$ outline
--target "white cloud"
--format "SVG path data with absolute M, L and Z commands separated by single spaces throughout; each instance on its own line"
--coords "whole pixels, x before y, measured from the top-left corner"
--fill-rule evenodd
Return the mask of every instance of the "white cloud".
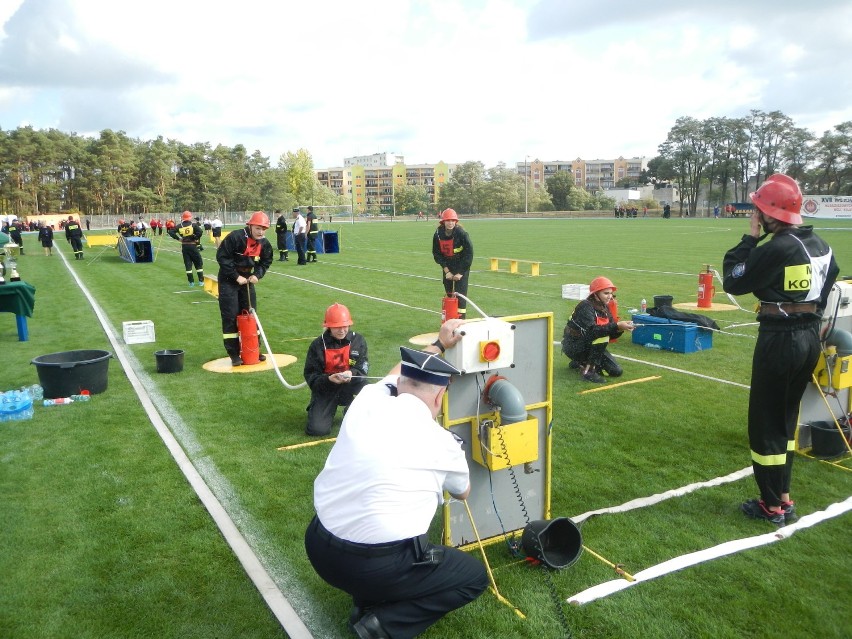
M 193 0 L 146 0 L 145 4 L 95 0 L 0 0 L 0 108 L 0 127 L 7 129 L 26 123 L 92 135 L 107 127 L 147 140 L 161 135 L 188 143 L 241 144 L 276 160 L 281 153 L 305 147 L 319 166 L 341 165 L 345 156 L 383 151 L 401 153 L 409 162 L 522 161 L 525 154 L 547 160 L 655 154 L 677 117 L 742 116 L 752 109 L 781 110 L 803 127 L 812 122 L 826 128 L 852 118 L 852 6 L 839 0 L 824 0 L 816 8 L 785 0 L 770 3 L 718 0 L 710 5 L 657 0 L 631 5 L 607 0 L 579 5 L 558 0 L 470 0 L 449 3 L 439 0 L 377 0 L 365 3 L 337 0 L 299 4 L 254 0 L 233 3 Z

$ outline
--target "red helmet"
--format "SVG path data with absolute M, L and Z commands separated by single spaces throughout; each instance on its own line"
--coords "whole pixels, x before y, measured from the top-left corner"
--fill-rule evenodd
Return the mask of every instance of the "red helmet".
M 335 303 L 327 308 L 323 325 L 326 328 L 335 328 L 348 327 L 354 324 L 353 323 L 350 313 L 347 307 L 339 303 Z
M 768 216 L 788 224 L 802 224 L 802 218 L 800 214 L 803 198 L 799 185 L 795 180 L 784 174 L 778 174 L 770 175 L 756 191 L 750 194 L 751 199 L 759 210 Z
M 191 212 L 187 210 L 182 213 L 181 220 L 184 221 L 188 221 L 192 219 L 192 214 Z
M 441 214 L 440 220 L 442 223 L 448 221 L 458 221 L 458 216 L 455 210 L 451 208 L 446 208 Z
M 617 290 L 613 283 L 607 278 L 602 276 L 598 276 L 592 280 L 590 284 L 589 289 L 590 295 L 600 291 L 604 289 L 610 288 L 614 291 Z
M 255 211 L 246 223 L 248 225 L 255 225 L 260 226 L 264 228 L 269 228 L 270 224 L 269 218 L 264 212 L 260 211 Z

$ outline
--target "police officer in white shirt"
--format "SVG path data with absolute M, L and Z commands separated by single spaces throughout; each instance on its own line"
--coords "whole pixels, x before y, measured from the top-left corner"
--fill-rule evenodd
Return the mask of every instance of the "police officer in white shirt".
M 305 544 L 309 561 L 323 580 L 353 596 L 349 625 L 360 638 L 409 638 L 420 634 L 446 614 L 476 599 L 489 585 L 486 569 L 478 559 L 458 549 L 429 543 L 425 536 L 445 491 L 457 499 L 465 499 L 470 491 L 469 472 L 464 452 L 453 434 L 435 422 L 451 375 L 461 372 L 440 357 L 441 351 L 461 340 L 460 319 L 444 322 L 437 341 L 423 352 L 401 347 L 402 360 L 384 379 L 363 389 L 350 406 L 323 470 L 314 482 L 314 503 L 317 514 L 306 531 Z

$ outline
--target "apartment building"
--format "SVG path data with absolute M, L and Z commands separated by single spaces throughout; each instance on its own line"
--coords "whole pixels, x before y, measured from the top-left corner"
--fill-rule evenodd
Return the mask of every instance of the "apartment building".
M 315 173 L 318 181 L 338 194 L 351 200 L 354 212 L 393 212 L 395 188 L 403 185 L 423 187 L 429 196 L 431 204 L 437 202 L 442 187 L 449 179 L 456 166 L 442 162 L 435 164 L 406 165 L 402 160 L 391 165 L 375 164 L 376 156 L 383 156 L 388 160 L 388 154 L 373 154 L 375 155 L 345 159 L 345 166 L 316 170 Z M 372 165 L 355 164 L 351 162 L 367 158 Z M 392 156 L 392 158 L 401 160 L 403 156 Z
M 530 188 L 546 188 L 545 180 L 559 171 L 570 172 L 574 177 L 575 185 L 592 192 L 614 188 L 617 183 L 626 178 L 638 180 L 643 170 L 647 168 L 647 158 L 643 157 L 625 158 L 603 160 L 599 159 L 588 161 L 578 158 L 572 161 L 542 161 L 538 159 L 526 162 L 518 162 L 516 166 L 519 174 L 526 175 Z

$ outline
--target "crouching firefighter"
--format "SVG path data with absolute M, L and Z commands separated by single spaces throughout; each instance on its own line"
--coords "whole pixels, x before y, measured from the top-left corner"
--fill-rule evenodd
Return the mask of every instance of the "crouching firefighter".
M 620 337 L 625 330 L 632 331 L 634 327 L 632 321 L 616 321 L 610 310 L 610 303 L 616 288 L 607 277 L 595 277 L 590 284 L 588 297 L 578 303 L 565 327 L 562 342 L 562 351 L 571 360 L 570 367 L 579 370 L 584 380 L 594 383 L 606 383 L 602 373 L 612 377 L 622 376 L 623 369 L 606 350 L 610 340 Z
M 268 216 L 261 211 L 257 211 L 247 220 L 245 229 L 229 233 L 221 243 L 217 251 L 216 258 L 219 265 L 218 279 L 219 285 L 219 304 L 222 322 L 223 341 L 225 349 L 231 360 L 232 366 L 241 366 L 243 362 L 240 352 L 240 341 L 237 326 L 237 317 L 243 312 L 256 307 L 256 294 L 254 285 L 265 275 L 273 259 L 273 250 L 271 244 L 263 235 L 270 225 Z M 260 354 L 259 361 L 265 361 L 265 356 Z
M 326 310 L 323 325 L 325 331 L 310 344 L 305 360 L 304 377 L 311 390 L 311 398 L 307 410 L 306 435 L 323 436 L 330 432 L 338 406 L 344 406 L 344 413 L 365 383 L 368 370 L 367 345 L 363 336 L 350 330 L 353 323 L 348 307 L 336 302 Z

